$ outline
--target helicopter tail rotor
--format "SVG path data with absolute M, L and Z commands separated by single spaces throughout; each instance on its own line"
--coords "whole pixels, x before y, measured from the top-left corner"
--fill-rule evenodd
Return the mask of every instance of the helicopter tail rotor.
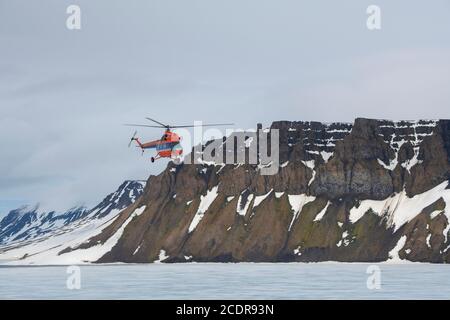
M 136 140 L 137 131 L 135 131 L 129 142 L 128 147 L 130 147 L 133 141 Z

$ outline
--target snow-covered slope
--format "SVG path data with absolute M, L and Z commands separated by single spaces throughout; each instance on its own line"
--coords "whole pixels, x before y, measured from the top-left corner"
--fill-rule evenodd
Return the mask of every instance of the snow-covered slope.
M 77 220 L 81 219 L 86 216 L 89 212 L 88 208 L 80 207 L 73 208 L 65 212 L 59 214 L 53 211 L 49 212 L 44 212 L 39 209 L 39 205 L 33 206 L 24 206 L 9 212 L 9 214 L 0 221 L 0 245 L 22 242 L 38 238 L 52 231 Z
M 142 193 L 145 185 L 145 181 L 125 181 L 117 190 L 106 197 L 98 205 L 91 209 L 80 207 L 74 208 L 62 213 L 40 211 L 37 205 L 32 207 L 26 206 L 12 211 L 0 221 L 0 263 L 5 262 L 17 264 L 54 264 L 77 263 L 97 260 L 106 250 L 105 246 L 99 247 L 80 254 L 75 251 L 60 253 L 68 247 L 75 247 L 87 241 L 116 219 L 119 213 L 134 202 Z

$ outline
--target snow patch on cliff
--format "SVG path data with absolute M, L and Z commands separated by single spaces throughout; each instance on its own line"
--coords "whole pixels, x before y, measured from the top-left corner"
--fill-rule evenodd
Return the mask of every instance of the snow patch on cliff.
M 445 212 L 441 210 L 436 210 L 430 213 L 430 218 L 433 219 L 439 215 L 440 214 Z
M 273 190 L 272 188 L 270 191 L 265 194 L 260 196 L 256 196 L 253 204 L 253 208 L 255 208 L 263 201 L 268 197 Z
M 321 151 L 320 153 L 325 163 L 327 163 L 329 159 L 333 156 L 334 153 L 332 152 Z
M 290 231 L 293 224 L 302 210 L 305 205 L 310 202 L 314 201 L 317 198 L 313 196 L 308 196 L 304 194 L 300 194 L 302 195 L 288 195 L 288 199 L 291 206 L 291 209 L 293 213 L 292 219 L 289 226 L 288 230 Z
M 388 261 L 393 262 L 398 262 L 403 260 L 399 257 L 399 251 L 403 249 L 406 243 L 407 237 L 406 235 L 403 235 L 399 240 L 395 246 L 388 254 L 389 258 Z
M 289 163 L 289 161 L 287 161 L 282 164 L 279 166 L 282 168 L 286 167 Z
M 304 160 L 300 161 L 307 167 L 311 169 L 313 171 L 312 176 L 308 183 L 308 185 L 309 187 L 314 180 L 316 175 L 315 166 L 315 160 L 303 161 Z
M 313 221 L 315 221 L 316 222 L 321 220 L 325 214 L 330 204 L 329 200 L 326 205 L 316 216 Z
M 159 253 L 158 259 L 153 263 L 160 263 L 167 259 L 168 258 L 170 257 L 167 255 L 165 250 L 161 249 Z
M 200 197 L 200 203 L 196 213 L 189 226 L 188 231 L 190 233 L 195 229 L 200 222 L 209 207 L 216 198 L 218 194 L 218 185 L 209 190 L 208 190 L 206 195 Z
M 242 203 L 243 200 L 242 195 L 246 190 L 244 190 L 239 197 L 237 204 L 236 212 L 240 215 L 243 216 L 245 216 L 247 212 L 249 206 L 254 197 L 253 194 L 248 195 L 248 196 L 245 203 Z
M 446 189 L 448 185 L 447 180 L 439 185 L 421 194 L 416 195 L 411 198 L 408 197 L 405 191 L 395 194 L 388 198 L 383 200 L 365 200 L 361 201 L 358 207 L 354 207 L 350 210 L 350 214 L 349 218 L 351 223 L 355 223 L 365 215 L 369 210 L 380 216 L 387 217 L 388 225 L 394 227 L 394 232 L 398 230 L 401 226 L 410 221 L 423 211 L 423 209 L 437 201 L 442 197 L 446 204 L 445 213 L 448 220 L 450 221 L 450 189 Z
M 421 120 L 421 121 L 407 121 L 394 122 L 391 124 L 378 126 L 382 128 L 392 129 L 393 131 L 390 136 L 386 136 L 383 134 L 379 134 L 395 153 L 394 158 L 389 160 L 388 164 L 377 158 L 378 163 L 388 170 L 393 171 L 397 166 L 399 162 L 398 159 L 400 149 L 404 144 L 409 143 L 412 145 L 414 154 L 411 159 L 407 159 L 404 163 L 399 164 L 409 172 L 416 165 L 421 163 L 422 161 L 418 159 L 420 151 L 420 145 L 425 137 L 433 135 L 434 131 L 433 129 L 437 124 L 437 120 L 430 120 L 426 121 Z M 430 130 L 432 131 L 428 133 L 418 132 L 418 128 Z M 413 131 L 410 133 L 395 133 L 407 129 Z

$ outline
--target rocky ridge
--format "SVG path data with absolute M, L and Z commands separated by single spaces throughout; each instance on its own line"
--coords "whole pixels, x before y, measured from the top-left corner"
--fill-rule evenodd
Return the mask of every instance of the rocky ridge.
M 450 148 L 450 120 L 390 121 L 358 118 L 353 124 L 277 121 L 269 129 L 280 129 L 280 166 L 278 174 L 271 176 L 259 175 L 258 165 L 207 163 L 196 165 L 170 165 L 160 174 L 149 178 L 142 197 L 124 211 L 118 219 L 100 234 L 93 238 L 92 242 L 104 242 L 122 228 L 123 232 L 116 245 L 97 262 L 120 262 L 256 261 L 367 261 L 404 260 L 442 263 L 450 260 L 448 239 L 450 210 L 449 170 Z

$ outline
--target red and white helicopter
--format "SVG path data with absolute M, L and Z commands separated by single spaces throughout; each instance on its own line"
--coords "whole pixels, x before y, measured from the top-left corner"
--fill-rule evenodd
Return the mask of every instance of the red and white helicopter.
M 181 144 L 181 137 L 177 134 L 170 130 L 176 128 L 184 128 L 212 126 L 235 125 L 231 123 L 213 124 L 189 125 L 167 125 L 160 122 L 156 120 L 146 117 L 146 119 L 155 123 L 159 125 L 128 124 L 124 124 L 127 126 L 145 127 L 154 128 L 164 128 L 166 129 L 163 135 L 160 139 L 142 143 L 137 136 L 137 131 L 135 131 L 128 145 L 129 147 L 134 140 L 137 144 L 137 147 L 141 148 L 143 153 L 147 149 L 156 149 L 157 153 L 155 157 L 151 157 L 151 163 L 161 158 L 168 158 L 172 159 L 179 160 L 183 152 Z

